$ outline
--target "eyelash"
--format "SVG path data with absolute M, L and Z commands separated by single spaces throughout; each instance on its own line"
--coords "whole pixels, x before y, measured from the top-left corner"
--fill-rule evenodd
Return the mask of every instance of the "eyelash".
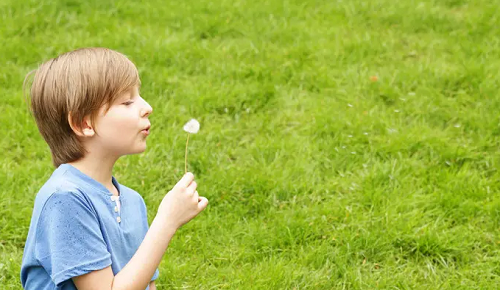
M 133 103 L 133 101 L 129 101 L 124 103 L 123 104 L 127 106 Z

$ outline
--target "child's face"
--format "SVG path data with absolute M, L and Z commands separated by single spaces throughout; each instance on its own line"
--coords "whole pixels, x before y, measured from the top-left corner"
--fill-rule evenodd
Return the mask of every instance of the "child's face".
M 109 154 L 118 156 L 143 152 L 146 148 L 146 139 L 149 134 L 150 122 L 147 117 L 152 113 L 152 108 L 144 99 L 140 98 L 138 86 L 120 96 L 114 103 L 110 104 L 109 110 L 105 112 L 105 108 L 101 108 L 98 116 L 95 121 L 95 128 L 98 134 L 94 136 L 94 142 L 98 142 L 94 148 L 102 148 L 104 154 Z

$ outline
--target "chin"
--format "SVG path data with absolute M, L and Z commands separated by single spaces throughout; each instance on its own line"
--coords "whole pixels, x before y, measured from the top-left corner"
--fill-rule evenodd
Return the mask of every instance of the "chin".
M 147 148 L 145 145 L 143 148 L 138 149 L 135 153 L 135 154 L 139 154 L 145 152 Z
M 134 148 L 135 149 L 130 151 L 123 155 L 130 155 L 139 154 L 145 152 L 147 148 L 145 147 L 147 146 L 142 146 L 144 147 Z

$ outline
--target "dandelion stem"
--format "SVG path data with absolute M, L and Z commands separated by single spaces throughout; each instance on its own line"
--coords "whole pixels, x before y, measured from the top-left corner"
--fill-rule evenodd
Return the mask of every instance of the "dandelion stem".
M 185 173 L 187 173 L 187 162 L 188 146 L 189 138 L 190 134 L 188 133 L 186 145 L 185 154 Z

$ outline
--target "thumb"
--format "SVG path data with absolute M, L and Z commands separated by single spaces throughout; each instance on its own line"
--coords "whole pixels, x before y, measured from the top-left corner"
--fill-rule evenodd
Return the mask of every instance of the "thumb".
M 200 212 L 206 208 L 208 204 L 208 199 L 204 197 L 199 197 L 198 202 L 198 208 Z

